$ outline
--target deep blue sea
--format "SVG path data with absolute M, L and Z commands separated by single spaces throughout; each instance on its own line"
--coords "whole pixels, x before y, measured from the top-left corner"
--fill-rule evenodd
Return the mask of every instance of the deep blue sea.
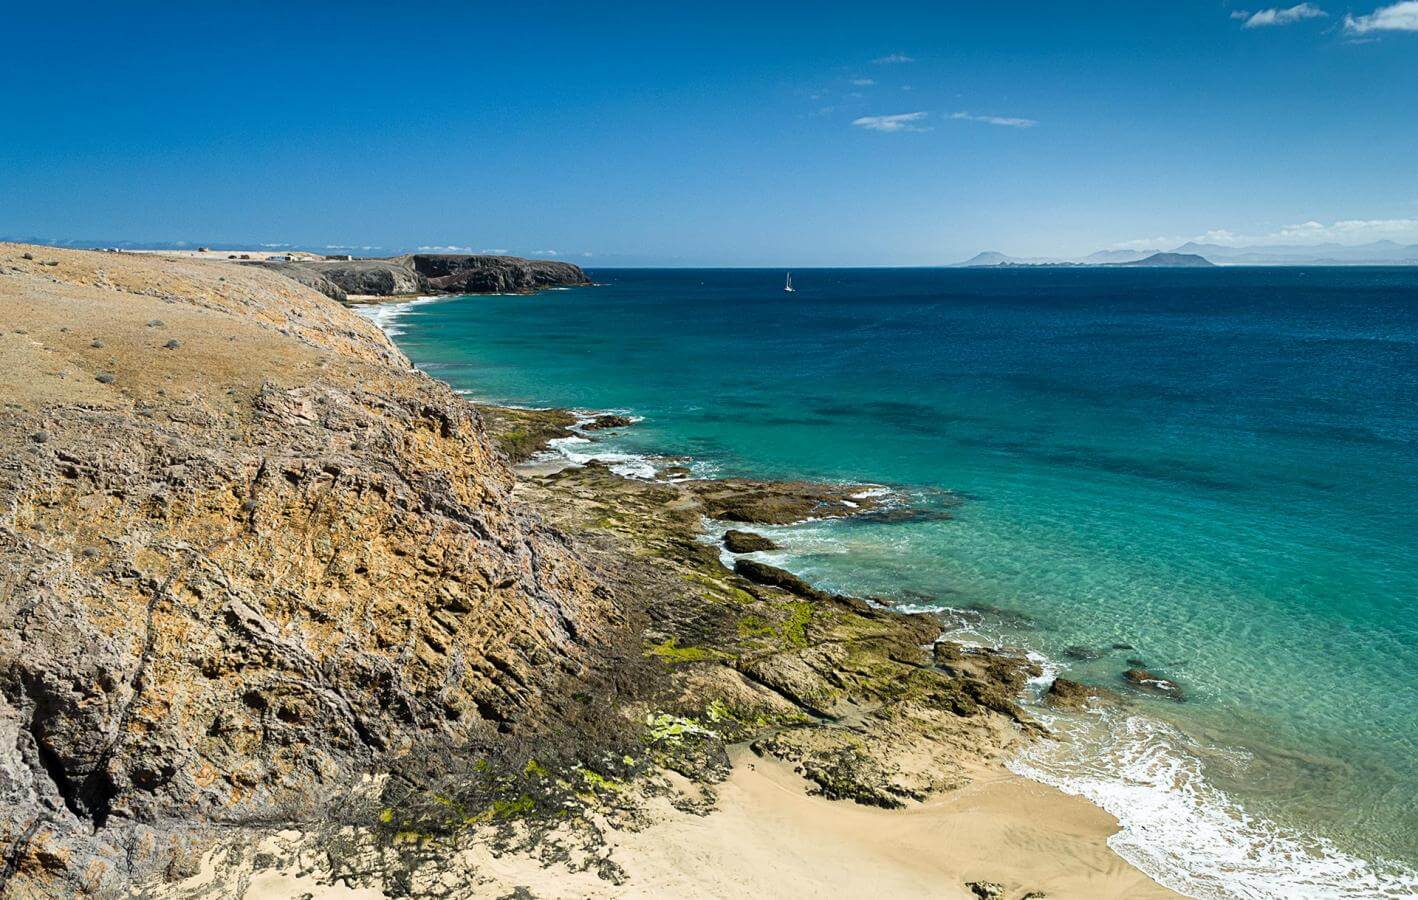
M 950 510 L 951 519 L 877 524 L 849 520 L 767 529 L 786 549 L 767 558 L 837 590 L 948 611 L 965 639 L 1021 645 L 1042 655 L 1052 671 L 1119 691 L 1124 702 L 1077 717 L 1040 712 L 1069 740 L 1043 744 L 1014 763 L 1015 769 L 1098 802 L 1122 821 L 1114 847 L 1162 882 L 1198 897 L 1411 897 L 1418 889 L 1418 399 L 1418 269 L 800 269 L 787 295 L 781 270 L 608 270 L 591 272 L 601 286 L 517 296 L 446 299 L 372 309 L 418 366 L 478 399 L 522 405 L 626 410 L 645 419 L 621 434 L 561 446 L 572 458 L 607 457 L 629 472 L 649 473 L 663 456 L 690 456 L 697 472 L 878 482 L 903 501 Z M 1132 693 L 1120 679 L 1131 658 L 1182 686 L 1184 702 Z

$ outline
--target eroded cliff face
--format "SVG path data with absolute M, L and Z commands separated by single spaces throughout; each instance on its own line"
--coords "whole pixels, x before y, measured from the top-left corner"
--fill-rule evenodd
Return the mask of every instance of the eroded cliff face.
M 0 840 L 8 849 L 0 892 L 42 895 L 116 891 L 134 880 L 188 869 L 214 826 L 314 815 L 333 787 L 418 744 L 536 729 L 563 684 L 584 677 L 624 616 L 562 538 L 511 500 L 512 477 L 486 438 L 476 412 L 445 386 L 415 371 L 378 329 L 313 290 L 253 267 L 0 244 L 0 779 Z
M 528 293 L 545 288 L 589 284 L 589 279 L 579 267 L 571 263 L 549 260 L 532 260 L 507 256 L 419 253 L 386 258 L 347 260 L 303 260 L 283 262 L 251 262 L 246 265 L 273 270 L 340 301 L 353 297 L 381 297 L 422 294 Z

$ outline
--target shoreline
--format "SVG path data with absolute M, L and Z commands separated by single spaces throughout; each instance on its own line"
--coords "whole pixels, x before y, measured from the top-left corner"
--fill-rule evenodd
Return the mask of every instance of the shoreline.
M 1119 739 L 1107 746 L 1114 764 L 1107 775 L 1091 769 L 1093 757 L 1073 759 L 1066 748 L 1052 760 L 1068 760 L 1068 765 L 1032 767 L 1029 775 L 1122 816 L 1127 832 L 1115 842 L 1127 858 L 1173 887 L 1205 896 L 1239 894 L 1250 896 L 1285 896 L 1288 892 L 1312 890 L 1342 896 L 1355 885 L 1368 885 L 1385 896 L 1399 896 L 1412 873 L 1392 857 L 1363 855 L 1363 850 L 1345 849 L 1326 838 L 1322 829 L 1302 830 L 1259 815 L 1240 788 L 1230 796 L 1195 766 L 1205 757 L 1187 751 L 1190 734 L 1168 726 L 1165 712 L 1155 717 L 1143 700 L 1108 710 L 1110 724 L 1142 727 L 1136 741 Z M 642 439 L 611 445 L 639 450 L 654 463 L 662 447 L 647 447 Z M 593 446 L 571 447 L 579 458 L 606 457 Z M 1130 699 L 1136 683 L 1118 685 L 1119 692 Z M 850 590 L 853 580 L 840 578 L 834 582 L 839 589 Z M 1155 767 L 1143 767 L 1158 750 L 1162 753 Z M 1183 841 L 1166 837 L 1169 828 L 1186 837 Z M 557 398 L 556 390 L 528 396 Z M 609 395 L 597 399 L 612 406 L 617 397 Z M 907 604 L 897 608 L 925 611 L 926 607 Z M 1031 644 L 1027 635 L 1006 639 Z M 820 542 L 831 529 L 814 534 Z M 1158 688 L 1171 684 L 1157 677 Z M 477 393 L 464 390 L 477 403 Z M 675 453 L 672 441 L 664 452 Z M 545 465 L 565 465 L 559 459 Z
M 1083 799 L 1025 781 L 1004 767 L 1043 736 L 1050 718 L 1021 698 L 1051 680 L 1037 655 L 951 633 L 940 617 L 821 589 L 755 551 L 792 523 L 879 516 L 884 523 L 910 518 L 879 485 L 696 477 L 692 459 L 655 457 L 658 479 L 634 478 L 643 456 L 604 461 L 595 438 L 635 424 L 630 415 L 488 407 L 415 368 L 371 319 L 276 274 L 241 265 L 0 246 L 0 299 L 18 327 L 3 336 L 15 414 L 6 423 L 5 562 L 23 615 L 0 625 L 0 661 L 19 691 L 0 698 L 0 725 L 23 728 L 0 760 L 25 793 L 5 814 L 9 864 L 0 886 L 57 884 L 92 892 L 142 887 L 170 896 L 210 896 L 265 882 L 291 864 L 328 886 L 481 886 L 514 857 L 551 892 L 594 878 L 573 896 L 625 896 L 658 887 L 662 873 L 697 865 L 695 878 L 733 891 L 722 870 L 750 856 L 768 888 L 783 893 L 780 858 L 805 858 L 802 880 L 842 859 L 882 880 L 911 874 L 872 834 L 942 813 L 949 801 L 1025 784 L 1048 804 L 931 877 L 1000 883 L 1017 900 L 1052 878 L 1102 869 L 1144 877 L 1108 847 L 1120 824 Z M 968 835 L 997 834 L 1023 800 L 957 816 Z M 1061 854 L 1050 841 L 1076 814 L 1093 817 L 1087 854 Z M 1002 839 L 1023 828 L 1044 868 L 1018 870 Z M 507 466 L 550 443 L 581 465 Z M 110 701 L 69 699 L 74 667 Z M 43 589 L 23 574 L 41 558 L 63 575 Z M 959 880 L 902 892 L 983 896 Z M 94 769 L 78 736 L 112 733 Z M 790 820 L 805 824 L 761 836 L 743 823 Z M 709 837 L 730 848 L 719 865 L 698 852 Z M 677 850 L 669 836 L 688 825 L 696 840 Z M 412 304 L 380 304 L 387 324 Z M 1080 702 L 1077 684 L 1051 699 Z M 206 866 L 206 887 L 182 881 Z M 909 856 L 943 855 L 926 843 Z
M 1040 880 L 1046 869 L 1049 896 L 1179 896 L 1114 851 L 1107 841 L 1120 830 L 1116 818 L 1089 800 L 1009 770 L 1005 760 L 972 764 L 967 786 L 929 793 L 905 809 L 873 811 L 868 817 L 887 816 L 886 820 L 872 823 L 876 831 L 895 816 L 933 821 L 932 816 L 963 818 L 966 828 L 996 830 L 999 819 L 1010 819 L 1009 803 L 975 808 L 973 815 L 939 812 L 954 807 L 975 794 L 1027 792 L 1048 821 L 1089 822 L 1085 836 L 1022 819 L 1010 828 L 1000 828 L 995 838 L 1006 846 L 992 846 L 986 841 L 972 846 L 979 859 L 944 854 L 940 847 L 917 842 L 916 851 L 934 857 L 928 868 L 938 876 L 947 869 L 966 874 L 1012 854 L 1004 835 L 1026 830 L 1033 845 L 1070 844 L 1066 859 L 1049 858 L 1042 866 L 995 867 L 995 881 L 1006 886 L 1000 896 L 1021 896 L 1046 887 L 1026 880 Z M 802 786 L 812 786 L 779 759 L 751 752 L 741 743 L 729 749 L 733 764 L 726 784 L 735 790 L 720 794 L 718 807 L 697 830 L 702 838 L 714 833 L 713 819 L 721 817 L 724 825 L 741 820 L 781 815 L 767 804 L 766 772 L 775 772 L 778 778 L 769 778 L 773 792 L 784 793 L 784 784 L 797 781 L 796 795 L 809 802 L 803 816 L 845 841 L 851 834 L 851 848 L 837 844 L 823 851 L 824 836 L 818 834 L 811 842 L 820 855 L 816 856 L 788 841 L 764 854 L 764 860 L 790 858 L 814 861 L 802 871 L 820 871 L 833 860 L 854 859 L 851 869 L 874 872 L 872 883 L 899 881 L 904 891 L 911 882 L 924 894 L 932 880 L 910 881 L 917 875 L 883 870 L 880 855 L 903 861 L 878 843 L 863 843 L 854 820 L 869 807 L 841 799 L 830 801 L 809 796 Z M 652 468 L 642 472 L 621 471 L 613 454 L 595 454 L 594 438 L 585 429 L 599 414 L 555 408 L 532 409 L 491 404 L 468 398 L 489 423 L 489 430 L 516 464 L 520 491 L 527 492 L 530 482 L 542 482 L 610 463 L 606 476 L 625 482 L 646 484 L 683 483 L 688 472 L 672 472 L 668 479 Z M 710 518 L 696 524 L 696 539 L 715 551 L 716 563 L 731 574 L 730 553 L 718 549 L 718 539 L 702 527 L 734 523 Z M 656 865 L 655 855 L 641 845 L 621 862 L 630 873 L 638 861 L 653 869 Z M 532 506 L 547 515 L 555 494 L 533 489 Z M 707 872 L 695 871 L 693 883 L 710 896 L 717 896 Z M 569 439 L 590 444 L 573 458 L 564 444 Z M 909 618 L 909 614 L 891 612 L 880 607 L 884 615 Z M 639 896 L 634 890 L 603 896 Z M 734 835 L 720 835 L 726 845 L 734 843 Z M 739 848 L 731 857 L 742 860 L 745 848 Z M 751 890 L 750 885 L 739 883 L 736 890 Z M 799 524 L 803 518 L 774 524 Z M 830 883 L 844 884 L 840 874 Z M 1093 880 L 1099 871 L 1110 874 Z M 665 824 L 651 826 L 651 834 Z M 733 896 L 727 885 L 723 896 Z M 977 896 L 967 890 L 959 896 Z M 1073 867 L 1086 858 L 1083 868 Z M 898 827 L 897 841 L 904 838 Z M 765 890 L 762 883 L 752 890 Z
M 882 810 L 809 795 L 802 778 L 780 762 L 759 758 L 743 747 L 731 751 L 732 772 L 718 788 L 716 808 L 706 814 L 687 813 L 663 804 L 652 810 L 653 820 L 643 828 L 610 832 L 608 842 L 625 875 L 621 884 L 610 884 L 595 874 L 545 867 L 529 856 L 467 850 L 466 867 L 480 872 L 479 895 L 500 896 L 521 889 L 540 900 L 624 900 L 678 895 L 734 900 L 741 897 L 941 897 L 955 900 L 1053 898 L 1100 900 L 1160 900 L 1179 896 L 1126 863 L 1105 845 L 1115 820 L 1092 804 L 1008 772 L 984 772 L 973 784 L 908 810 Z M 382 896 L 376 892 L 326 884 L 295 869 L 265 871 L 253 879 L 247 900 L 277 900 L 307 893 L 315 900 L 352 900 Z

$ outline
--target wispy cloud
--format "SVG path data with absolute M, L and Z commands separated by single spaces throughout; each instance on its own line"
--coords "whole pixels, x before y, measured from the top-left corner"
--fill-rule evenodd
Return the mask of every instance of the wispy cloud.
M 1035 120 L 1026 118 L 985 115 L 975 115 L 964 111 L 953 113 L 949 118 L 957 120 L 976 122 L 999 126 L 1018 128 L 1030 128 L 1040 124 Z
M 416 248 L 423 252 L 454 253 L 466 253 L 470 254 L 475 252 L 472 247 L 467 246 L 447 245 L 421 245 Z
M 1418 241 L 1418 219 L 1406 218 L 1402 219 L 1359 219 L 1341 220 L 1326 224 L 1314 221 L 1287 226 L 1274 234 L 1274 240 L 1316 241 L 1363 242 L 1385 239 Z
M 852 121 L 852 125 L 869 130 L 884 132 L 921 132 L 929 129 L 919 123 L 926 118 L 927 112 L 914 112 L 890 115 L 872 116 L 863 116 Z
M 548 249 L 543 250 L 536 250 L 530 251 L 530 255 L 537 256 L 555 256 L 559 255 L 556 250 Z
M 1345 30 L 1358 35 L 1376 31 L 1418 31 L 1418 0 L 1406 0 L 1384 7 L 1378 8 L 1372 14 L 1356 17 L 1351 15 L 1345 16 Z
M 1237 11 L 1231 14 L 1232 19 L 1244 19 L 1244 29 L 1292 24 L 1303 20 L 1327 17 L 1328 13 L 1314 4 L 1306 2 L 1287 8 L 1271 8 L 1255 12 Z
M 879 65 L 911 63 L 915 61 L 914 58 L 903 54 L 895 53 L 876 58 L 872 62 Z
M 851 79 L 850 83 L 857 86 L 871 86 L 876 84 L 875 80 L 871 78 L 856 78 Z
M 1114 249 L 1152 249 L 1173 247 L 1189 242 L 1236 247 L 1241 246 L 1262 246 L 1282 244 L 1297 244 L 1301 245 L 1327 243 L 1360 244 L 1383 240 L 1391 240 L 1402 243 L 1418 243 L 1418 219 L 1402 218 L 1398 219 L 1348 219 L 1324 223 L 1314 220 L 1285 226 L 1271 231 L 1255 234 L 1237 233 L 1227 229 L 1215 229 L 1192 236 L 1160 236 L 1122 242 L 1114 245 Z

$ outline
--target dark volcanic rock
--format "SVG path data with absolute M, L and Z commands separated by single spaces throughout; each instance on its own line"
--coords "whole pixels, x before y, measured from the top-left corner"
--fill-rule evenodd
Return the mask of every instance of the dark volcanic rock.
M 735 562 L 734 571 L 754 583 L 779 588 L 793 594 L 808 598 L 822 598 L 824 594 L 801 578 L 783 569 L 752 560 L 740 559 Z
M 933 660 L 937 666 L 955 676 L 976 678 L 1004 688 L 1007 694 L 1016 694 L 1023 690 L 1029 679 L 1042 674 L 1042 668 L 1022 652 L 1008 648 L 994 648 L 967 646 L 952 641 L 943 640 L 935 643 L 932 649 Z M 1007 698 L 1012 702 L 1012 696 Z
M 438 254 L 416 254 L 394 258 L 411 268 L 425 280 L 431 290 L 443 293 L 525 293 L 549 287 L 590 283 L 583 271 L 573 264 L 547 260 L 534 260 L 501 256 Z
M 486 406 L 481 408 L 485 425 L 499 447 L 513 463 L 522 462 L 547 447 L 551 440 L 573 436 L 572 426 L 576 424 L 576 415 L 562 409 L 528 409 Z
M 328 280 L 348 295 L 381 296 L 411 295 L 429 292 L 427 283 L 409 266 L 399 259 L 389 260 L 370 260 L 301 262 L 286 265 L 306 268 Z
M 548 287 L 589 284 L 581 268 L 569 263 L 498 256 L 437 254 L 411 254 L 383 259 L 337 260 L 254 261 L 248 264 L 271 269 L 342 302 L 350 296 L 401 296 L 432 293 L 527 293 Z
M 766 536 L 750 532 L 738 530 L 727 530 L 723 537 L 723 545 L 732 553 L 739 554 L 763 551 L 769 551 L 777 549 L 778 545 Z
M 1125 671 L 1122 676 L 1125 682 L 1137 689 L 1179 701 L 1184 699 L 1180 686 L 1175 682 L 1155 674 L 1145 669 L 1133 668 Z
M 812 518 L 837 518 L 855 515 L 878 508 L 880 501 L 866 494 L 867 486 L 832 484 L 800 481 L 782 482 L 769 482 L 738 478 L 694 482 L 690 487 L 701 501 L 708 517 L 732 522 L 762 524 L 789 524 Z
M 615 414 L 602 414 L 582 426 L 586 430 L 598 430 L 633 426 L 634 420 L 627 416 Z
M 1053 706 L 1074 709 L 1084 707 L 1092 695 L 1092 691 L 1082 684 L 1062 678 L 1056 678 L 1050 686 L 1046 694 L 1046 702 Z

